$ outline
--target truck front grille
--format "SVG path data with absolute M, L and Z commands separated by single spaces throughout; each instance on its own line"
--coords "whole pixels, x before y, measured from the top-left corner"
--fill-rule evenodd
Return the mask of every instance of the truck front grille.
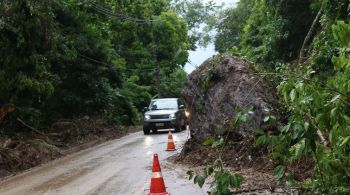
M 169 117 L 168 113 L 167 115 L 152 115 L 150 116 L 152 120 L 153 119 L 168 119 Z

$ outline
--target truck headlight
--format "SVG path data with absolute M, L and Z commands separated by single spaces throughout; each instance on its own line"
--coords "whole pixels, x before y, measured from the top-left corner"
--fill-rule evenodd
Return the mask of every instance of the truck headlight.
M 170 113 L 169 118 L 174 119 L 175 119 L 175 114 L 173 114 L 175 113 L 171 114 Z
M 145 120 L 150 120 L 151 119 L 150 115 L 146 115 L 144 116 Z
M 185 111 L 186 118 L 187 117 L 189 117 L 190 113 L 187 111 Z

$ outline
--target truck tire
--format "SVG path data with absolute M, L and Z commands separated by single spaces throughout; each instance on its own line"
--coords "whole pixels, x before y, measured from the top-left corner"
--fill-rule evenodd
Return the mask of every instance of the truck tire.
M 147 128 L 143 128 L 144 135 L 146 135 L 150 134 L 150 129 Z

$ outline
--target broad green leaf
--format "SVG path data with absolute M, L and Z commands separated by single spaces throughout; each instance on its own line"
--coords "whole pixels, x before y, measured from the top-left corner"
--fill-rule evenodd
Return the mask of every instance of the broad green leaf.
M 259 136 L 256 142 L 256 146 L 257 145 L 265 144 L 266 140 L 266 135 L 263 135 Z
M 343 146 L 349 142 L 350 138 L 350 136 L 347 136 L 347 137 L 343 139 L 340 145 L 341 146 Z
M 203 185 L 204 185 L 205 179 L 204 177 L 197 175 L 194 177 L 194 184 L 195 184 L 199 183 L 198 184 L 201 189 Z
M 291 126 L 291 123 L 289 123 L 281 128 L 281 132 L 285 132 L 284 133 L 288 132 Z
M 283 177 L 284 173 L 284 166 L 282 165 L 278 165 L 274 170 L 274 175 L 277 180 L 279 180 Z
M 241 184 L 244 179 L 242 175 L 240 174 L 233 174 L 235 175 L 230 175 L 229 179 L 230 181 L 230 186 L 235 188 L 239 188 Z
M 295 159 L 299 159 L 302 155 L 303 152 L 305 148 L 305 141 L 304 139 L 302 140 L 294 146 L 295 148 Z
M 207 177 L 211 175 L 214 171 L 214 168 L 211 166 L 207 166 L 209 167 L 205 167 L 204 170 L 205 177 Z

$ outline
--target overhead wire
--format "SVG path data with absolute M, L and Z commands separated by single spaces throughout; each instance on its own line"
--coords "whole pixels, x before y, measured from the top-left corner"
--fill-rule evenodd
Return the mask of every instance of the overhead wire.
M 103 62 L 97 60 L 84 55 L 80 53 L 77 53 L 78 56 L 87 60 L 100 64 L 109 66 L 113 66 L 113 65 Z M 148 71 L 155 70 L 155 68 L 144 68 L 134 69 L 126 68 L 121 70 L 134 71 Z
M 77 56 L 86 60 L 88 60 L 95 63 L 104 65 L 109 66 L 114 66 L 111 64 L 109 64 L 105 62 L 100 61 L 87 56 L 81 53 L 76 50 Z M 133 68 L 135 69 L 127 68 L 122 68 L 122 70 L 131 71 L 153 71 L 156 69 L 154 68 Z M 69 36 L 70 33 L 66 31 L 63 31 L 61 32 L 63 36 Z M 133 60 L 138 59 L 146 59 L 143 57 L 131 57 L 133 58 L 128 58 Z M 126 58 L 124 57 L 120 57 L 124 59 Z
M 101 6 L 94 2 L 90 1 L 91 6 L 90 7 L 94 10 L 100 13 L 105 15 L 114 17 L 118 19 L 127 20 L 132 21 L 138 23 L 146 23 L 148 24 L 152 22 L 160 21 L 161 20 L 150 19 L 138 18 L 129 16 L 124 14 L 113 12 L 112 11 L 107 9 L 102 6 Z
M 193 64 L 192 63 L 189 59 L 187 63 L 191 66 L 195 68 L 198 68 L 198 66 Z
M 97 4 L 96 2 L 92 1 L 85 1 L 85 3 L 90 3 L 90 7 L 94 10 L 101 14 L 108 16 L 111 16 L 115 18 L 123 20 L 128 20 L 137 23 L 143 23 L 150 24 L 153 22 L 161 21 L 162 20 L 150 19 L 138 18 L 129 16 L 124 14 L 113 12 L 110 10 L 104 7 Z M 99 61 L 88 57 L 84 55 L 78 53 L 78 55 L 88 60 L 92 61 L 96 63 L 104 64 L 105 65 L 109 65 L 107 64 Z M 141 71 L 144 70 L 155 70 L 158 68 L 146 68 L 144 69 L 125 69 L 128 70 L 134 71 L 137 70 Z M 196 68 L 197 67 L 191 64 L 192 66 Z

